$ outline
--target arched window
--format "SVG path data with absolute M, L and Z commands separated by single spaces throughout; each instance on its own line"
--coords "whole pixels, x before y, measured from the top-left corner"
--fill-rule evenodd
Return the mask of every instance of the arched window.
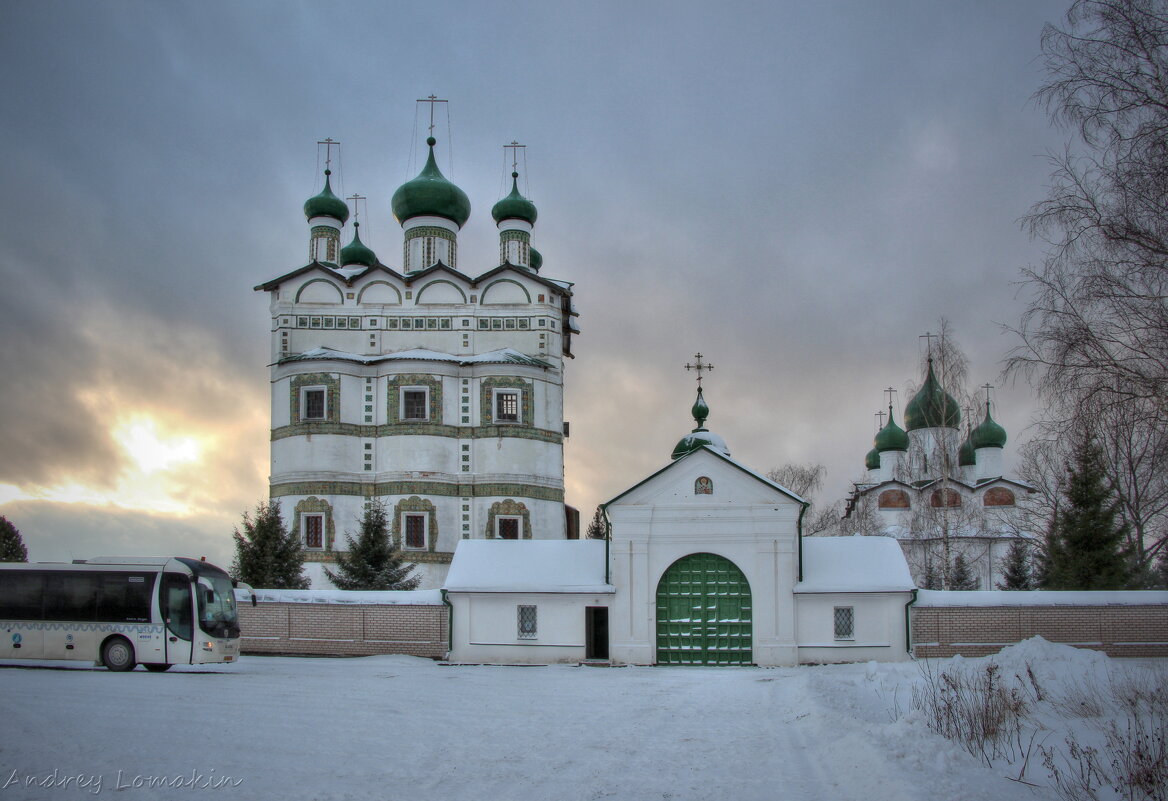
M 1001 487 L 995 487 L 986 491 L 983 497 L 983 502 L 984 506 L 1014 506 L 1016 502 L 1015 495 L 1011 490 Z
M 889 489 L 882 492 L 878 497 L 878 508 L 883 509 L 907 509 L 911 507 L 909 496 L 905 491 L 898 489 Z
M 946 507 L 962 507 L 962 501 L 961 496 L 955 491 L 951 489 L 940 489 L 933 492 L 930 498 L 930 505 L 935 508 Z

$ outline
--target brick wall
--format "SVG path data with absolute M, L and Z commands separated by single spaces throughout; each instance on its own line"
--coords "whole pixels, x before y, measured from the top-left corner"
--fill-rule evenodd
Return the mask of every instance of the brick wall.
M 440 659 L 445 657 L 448 647 L 448 609 L 445 605 L 385 604 L 346 604 L 267 602 L 261 601 L 256 607 L 242 602 L 239 607 L 242 652 L 256 654 L 294 654 L 347 656 L 381 654 L 402 654 Z
M 911 608 L 911 627 L 914 655 L 918 657 L 979 656 L 995 653 L 1005 646 L 1039 635 L 1050 641 L 1103 651 L 1114 657 L 1168 657 L 1168 604 L 1143 605 L 1009 606 L 980 606 L 970 607 L 931 605 Z

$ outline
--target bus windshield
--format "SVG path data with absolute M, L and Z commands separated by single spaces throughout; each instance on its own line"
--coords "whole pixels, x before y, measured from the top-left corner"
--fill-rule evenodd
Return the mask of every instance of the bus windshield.
M 204 574 L 198 578 L 197 588 L 199 623 L 201 629 L 209 635 L 216 637 L 238 637 L 239 630 L 237 610 L 232 582 L 226 575 Z

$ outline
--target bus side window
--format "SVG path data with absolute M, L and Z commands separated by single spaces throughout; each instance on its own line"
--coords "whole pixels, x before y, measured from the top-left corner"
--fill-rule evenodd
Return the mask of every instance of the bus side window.
M 163 591 L 160 596 L 160 610 L 170 632 L 183 639 L 190 640 L 193 634 L 192 625 L 191 585 L 189 577 L 179 574 L 166 573 L 163 577 Z

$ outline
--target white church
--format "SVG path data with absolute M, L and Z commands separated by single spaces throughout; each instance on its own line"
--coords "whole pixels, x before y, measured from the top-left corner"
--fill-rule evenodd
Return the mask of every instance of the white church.
M 564 503 L 563 418 L 564 367 L 576 329 L 570 282 L 543 277 L 541 257 L 529 242 L 537 216 L 534 204 L 520 194 L 515 171 L 511 191 L 491 209 L 499 234 L 498 262 L 482 272 L 459 270 L 458 233 L 470 216 L 469 197 L 438 170 L 432 137 L 422 173 L 396 190 L 391 207 L 404 232 L 400 270 L 387 266 L 359 239 L 357 222 L 345 233 L 351 210 L 333 193 L 327 168 L 322 190 L 303 205 L 309 231 L 309 263 L 255 288 L 270 293 L 272 422 L 270 491 L 307 553 L 313 587 L 329 586 L 323 572 L 368 502 L 381 501 L 390 513 L 393 539 L 451 607 L 451 661 L 519 664 L 593 660 L 616 664 L 776 665 L 908 658 L 907 607 L 916 591 L 903 554 L 895 539 L 878 537 L 803 538 L 804 500 L 732 458 L 725 442 L 704 425 L 709 412 L 699 383 L 694 430 L 683 436 L 662 468 L 603 505 L 611 527 L 607 540 L 578 540 L 578 514 Z

